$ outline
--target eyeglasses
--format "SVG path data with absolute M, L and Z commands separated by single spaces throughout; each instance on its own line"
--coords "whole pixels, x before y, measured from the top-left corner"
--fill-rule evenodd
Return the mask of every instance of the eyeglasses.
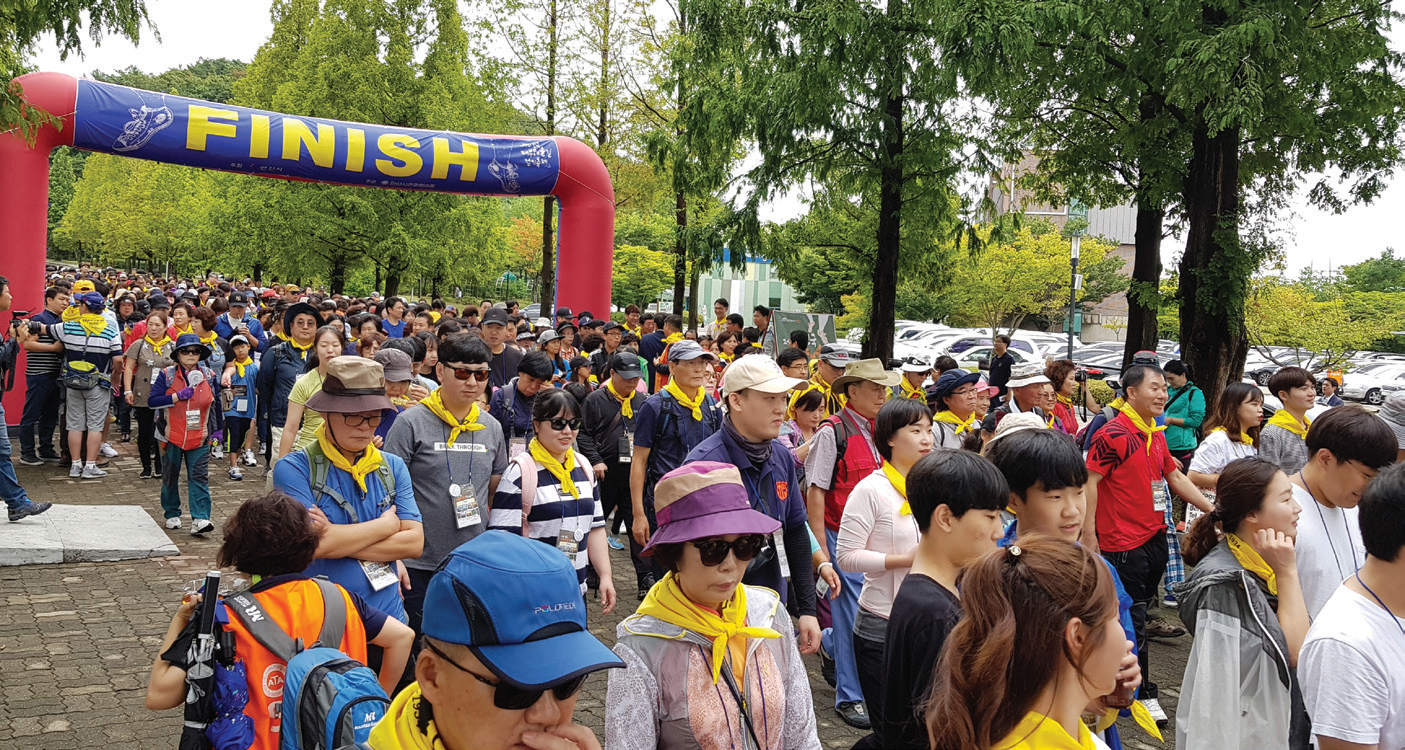
M 342 417 L 346 425 L 353 428 L 368 425 L 374 428 L 379 426 L 383 420 L 383 416 L 379 414 L 370 416 L 355 414 L 343 414 Z
M 549 422 L 553 430 L 562 431 L 569 429 L 575 431 L 580 429 L 583 423 L 582 418 L 578 417 L 568 420 L 557 417 L 549 420 Z
M 538 702 L 546 690 L 523 690 L 502 682 L 494 682 L 460 665 L 426 638 L 424 643 L 436 654 L 453 666 L 475 678 L 479 682 L 494 688 L 494 706 L 504 710 L 525 710 Z M 550 687 L 557 700 L 566 701 L 577 693 L 588 675 L 580 675 Z
M 440 365 L 453 372 L 454 378 L 460 381 L 465 381 L 474 378 L 479 382 L 483 382 L 488 380 L 490 376 L 490 369 L 470 369 L 457 367 L 441 362 Z
M 698 549 L 701 561 L 705 566 L 714 567 L 721 564 L 725 559 L 730 550 L 740 562 L 748 562 L 759 554 L 764 544 L 764 537 L 760 535 L 747 535 L 730 542 L 718 539 L 696 540 L 689 543 Z

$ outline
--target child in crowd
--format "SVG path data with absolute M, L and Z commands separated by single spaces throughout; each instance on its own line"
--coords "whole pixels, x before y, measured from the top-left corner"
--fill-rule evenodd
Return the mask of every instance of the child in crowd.
M 242 335 L 235 335 L 229 342 L 235 356 L 225 364 L 221 378 L 223 400 L 222 404 L 229 447 L 228 455 L 229 465 L 228 475 L 231 480 L 240 481 L 243 477 L 239 464 L 241 457 L 248 466 L 258 465 L 252 450 L 245 448 L 245 442 L 256 413 L 256 396 L 255 381 L 259 367 L 250 357 L 251 343 Z

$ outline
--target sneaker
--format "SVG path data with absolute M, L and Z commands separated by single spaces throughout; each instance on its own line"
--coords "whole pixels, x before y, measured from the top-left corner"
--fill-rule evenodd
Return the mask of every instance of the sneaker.
M 233 481 L 240 481 L 244 478 L 241 471 L 238 467 L 233 467 L 228 470 L 229 479 Z
M 1154 619 L 1147 622 L 1145 626 L 1146 636 L 1154 638 L 1178 638 L 1187 634 L 1187 630 L 1181 626 L 1173 624 L 1161 619 Z
M 16 522 L 30 516 L 41 514 L 51 508 L 52 504 L 47 502 L 41 503 L 36 503 L 32 501 L 27 501 L 24 505 L 17 507 L 10 508 L 8 512 L 8 520 L 12 522 Z
M 139 475 L 139 479 L 148 479 L 152 478 L 153 474 L 151 467 L 147 466 L 149 467 L 144 467 Z
M 131 433 L 127 432 L 122 432 L 120 438 L 120 442 L 125 443 L 131 443 Z
M 261 440 L 258 445 L 258 455 L 264 455 L 268 453 L 268 446 L 266 442 Z
M 826 683 L 831 687 L 836 687 L 836 662 L 821 643 L 819 654 L 821 661 L 821 674 Z
M 35 456 L 22 455 L 20 458 L 20 463 L 27 466 L 42 466 L 46 462 Z
M 83 465 L 81 461 L 76 461 L 71 464 L 69 475 L 70 478 L 80 478 L 83 472 Z
M 109 474 L 95 464 L 88 464 L 82 469 L 81 478 L 88 479 L 96 479 L 105 477 Z
M 39 452 L 38 457 L 41 461 L 49 463 L 62 463 L 66 460 L 57 453 L 49 453 Z
M 257 466 L 257 459 L 252 449 L 246 449 L 243 453 L 243 461 L 246 466 L 252 467 Z
M 653 574 L 650 573 L 645 575 L 638 583 L 638 598 L 642 601 L 657 582 Z
M 100 455 L 109 458 L 117 457 L 119 454 L 109 443 L 105 442 L 100 445 Z
M 1157 698 L 1142 698 L 1140 702 L 1159 728 L 1165 728 L 1169 722 L 1169 719 L 1163 708 L 1161 707 Z
M 1162 603 L 1164 607 L 1173 608 L 1178 608 L 1178 602 L 1173 594 L 1167 593 L 1164 597 Z
M 193 519 L 190 535 L 202 535 L 214 530 L 214 525 L 209 519 Z
M 180 517 L 170 517 L 172 518 L 167 518 L 164 524 L 166 529 L 177 530 L 181 528 L 182 522 Z
M 225 457 L 224 449 L 221 445 L 215 444 L 212 448 L 211 454 L 214 459 L 219 460 Z
M 607 539 L 607 543 L 610 548 L 618 551 L 626 549 L 625 543 L 616 536 L 609 536 Z
M 858 729 L 866 730 L 871 728 L 871 721 L 866 711 L 866 704 L 862 701 L 853 701 L 837 704 L 836 710 L 845 723 Z

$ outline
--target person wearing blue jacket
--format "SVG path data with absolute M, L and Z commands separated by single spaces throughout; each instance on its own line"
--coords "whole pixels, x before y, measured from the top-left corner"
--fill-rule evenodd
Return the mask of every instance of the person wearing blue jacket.
M 259 422 L 268 425 L 269 445 L 275 449 L 280 443 L 288 412 L 288 398 L 298 377 L 307 371 L 307 357 L 313 345 L 320 318 L 315 307 L 306 303 L 298 303 L 290 306 L 284 314 L 281 341 L 268 349 L 261 359 L 256 378 L 256 405 Z M 295 431 L 298 425 L 292 425 Z
M 248 298 L 245 293 L 236 291 L 230 294 L 228 300 L 230 307 L 229 311 L 218 316 L 214 331 L 221 339 L 230 340 L 236 335 L 243 335 L 249 342 L 254 351 L 263 351 L 267 343 L 267 335 L 258 320 L 248 312 Z

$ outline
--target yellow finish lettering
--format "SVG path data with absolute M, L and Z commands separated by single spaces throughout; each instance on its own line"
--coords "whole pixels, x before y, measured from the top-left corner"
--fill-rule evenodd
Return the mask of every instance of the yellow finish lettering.
M 250 157 L 266 159 L 269 153 L 270 127 L 270 119 L 268 115 L 252 114 L 252 129 L 250 147 Z
M 315 164 L 320 167 L 329 168 L 333 165 L 335 143 L 334 128 L 329 124 L 317 123 L 317 136 L 313 135 L 308 125 L 302 121 L 294 118 L 285 117 L 282 121 L 283 141 L 282 159 L 296 161 L 300 159 L 302 146 L 306 146 Z
M 422 159 L 418 153 L 409 150 L 420 146 L 419 141 L 410 135 L 402 134 L 383 134 L 378 139 L 378 148 L 388 159 L 376 159 L 376 167 L 383 175 L 394 177 L 409 177 L 418 173 L 422 167 Z M 396 163 L 402 162 L 403 166 Z
M 234 123 L 212 122 L 212 120 L 239 120 L 237 111 L 195 105 L 191 105 L 188 110 L 187 142 L 186 148 L 190 150 L 206 151 L 206 137 L 213 136 L 234 138 L 236 134 L 236 127 Z
M 356 128 L 348 128 L 347 133 L 348 145 L 346 163 L 346 170 L 350 172 L 362 172 L 364 166 L 365 144 L 365 135 L 364 130 Z
M 463 150 L 459 152 L 452 151 L 449 141 L 445 138 L 436 137 L 432 139 L 433 145 L 433 162 L 431 178 L 436 179 L 443 179 L 447 177 L 449 166 L 455 164 L 460 166 L 460 181 L 469 182 L 475 180 L 478 161 L 478 145 L 466 141 L 462 142 Z

